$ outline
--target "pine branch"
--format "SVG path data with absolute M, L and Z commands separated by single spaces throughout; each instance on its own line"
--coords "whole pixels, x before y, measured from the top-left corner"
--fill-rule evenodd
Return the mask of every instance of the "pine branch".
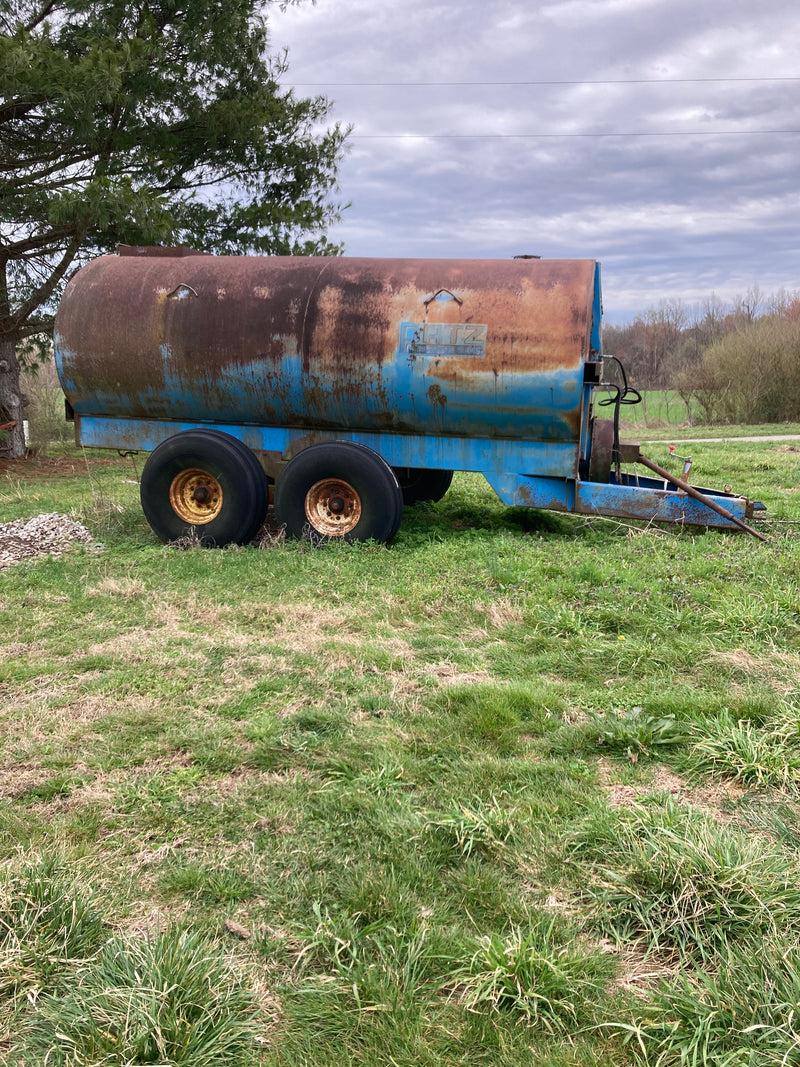
M 23 336 L 18 332 L 25 329 L 26 321 L 38 309 L 47 303 L 55 292 L 78 252 L 84 235 L 78 232 L 71 239 L 57 264 L 45 282 L 34 290 L 26 301 L 21 304 L 10 317 L 11 328 L 8 332 L 18 336 Z

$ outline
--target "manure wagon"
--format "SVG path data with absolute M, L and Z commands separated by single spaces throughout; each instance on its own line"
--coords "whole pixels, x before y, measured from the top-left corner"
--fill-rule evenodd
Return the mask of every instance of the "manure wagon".
M 176 540 L 191 530 L 206 544 L 244 543 L 256 535 L 273 495 L 275 518 L 289 534 L 389 542 L 398 530 L 404 505 L 437 500 L 446 492 L 454 471 L 480 472 L 506 505 L 741 529 L 757 505 L 741 496 L 714 490 L 698 490 L 641 457 L 638 445 L 619 441 L 619 405 L 632 399 L 624 384 L 611 389 L 612 418 L 599 419 L 595 394 L 604 383 L 599 265 L 594 260 L 440 260 L 319 257 L 219 257 L 181 249 L 122 248 L 117 255 L 101 256 L 78 271 L 67 284 L 55 321 L 55 359 L 79 445 L 150 452 L 141 477 L 141 503 L 148 522 L 162 541 Z M 634 462 L 646 465 L 651 475 L 622 470 Z

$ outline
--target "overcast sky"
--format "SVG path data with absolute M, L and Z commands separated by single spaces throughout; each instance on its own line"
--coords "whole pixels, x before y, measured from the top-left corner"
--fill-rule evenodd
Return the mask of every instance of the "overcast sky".
M 794 0 L 323 0 L 271 13 L 271 47 L 289 49 L 289 71 L 283 82 L 304 95 L 324 94 L 335 103 L 331 118 L 354 127 L 340 172 L 341 200 L 351 204 L 333 235 L 351 256 L 506 258 L 522 252 L 552 258 L 594 258 L 602 262 L 606 319 L 621 322 L 667 298 L 696 304 L 712 293 L 727 301 L 757 285 L 766 293 L 800 289 L 800 5 Z

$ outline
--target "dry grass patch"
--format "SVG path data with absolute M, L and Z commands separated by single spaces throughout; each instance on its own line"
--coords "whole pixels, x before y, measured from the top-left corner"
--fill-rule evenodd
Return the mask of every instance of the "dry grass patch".
M 84 809 L 101 807 L 111 809 L 115 800 L 114 794 L 108 783 L 108 775 L 99 775 L 89 781 L 71 788 L 68 794 L 57 796 L 48 801 L 31 805 L 31 810 L 42 815 L 53 816 L 63 813 L 74 813 Z
M 154 601 L 152 608 L 153 617 L 159 628 L 153 632 L 172 638 L 195 640 L 208 634 L 214 635 L 218 643 L 230 643 L 238 647 L 243 647 L 254 639 L 252 633 L 243 631 L 236 621 L 237 612 L 225 604 L 212 606 L 206 603 L 199 603 L 195 600 L 176 597 L 173 593 L 168 601 L 159 599 Z M 265 604 L 254 605 L 244 602 L 241 607 L 260 611 L 266 623 L 270 623 L 273 613 L 273 606 Z
M 163 933 L 172 926 L 189 926 L 188 918 L 193 905 L 188 901 L 177 900 L 173 903 L 168 904 L 161 902 L 156 906 L 149 901 L 135 901 L 129 906 L 125 915 L 114 924 L 114 929 L 119 933 L 127 936 L 146 939 L 155 937 Z
M 291 605 L 271 606 L 264 616 L 267 631 L 260 635 L 262 645 L 276 645 L 287 652 L 306 653 L 315 651 L 335 637 L 358 634 L 362 628 L 359 614 L 355 611 L 349 612 L 339 609 L 322 607 L 317 603 L 298 603 Z
M 708 661 L 712 666 L 717 665 L 731 671 L 742 684 L 750 684 L 755 677 L 762 683 L 768 685 L 779 695 L 783 697 L 798 692 L 800 673 L 800 654 L 772 650 L 768 655 L 756 655 L 744 649 L 739 648 L 731 650 L 716 650 L 709 654 Z
M 47 700 L 63 700 L 69 690 L 55 685 L 51 690 L 38 693 L 36 699 L 21 707 L 12 703 L 4 707 L 3 730 L 9 756 L 19 755 L 13 762 L 25 761 L 23 753 L 44 745 L 51 750 L 54 742 L 66 742 L 82 734 L 80 728 L 111 719 L 124 719 L 151 712 L 159 706 L 154 698 L 137 694 L 115 695 L 83 694 L 76 699 L 57 706 L 49 706 Z M 84 674 L 82 681 L 72 683 L 81 685 L 87 679 Z
M 521 609 L 517 606 L 507 597 L 502 597 L 491 601 L 485 607 L 485 616 L 488 623 L 497 630 L 510 625 L 521 625 L 524 620 L 524 615 Z
M 163 772 L 192 766 L 192 757 L 180 751 L 172 756 L 146 761 L 134 769 L 93 773 L 84 762 L 77 761 L 72 772 L 77 780 L 65 793 L 56 795 L 49 799 L 30 804 L 28 810 L 40 816 L 52 818 L 64 814 L 73 814 L 84 809 L 102 806 L 111 811 L 115 807 L 120 789 Z M 41 770 L 38 781 L 32 781 L 18 791 L 17 795 L 52 781 L 59 781 L 63 775 Z M 6 767 L 0 769 L 0 774 L 7 775 Z
M 668 794 L 680 803 L 709 815 L 719 822 L 729 821 L 730 817 L 722 808 L 726 803 L 740 799 L 746 791 L 735 782 L 725 781 L 699 785 L 694 785 L 664 766 L 657 766 L 648 780 L 634 784 L 624 784 L 616 781 L 616 768 L 602 757 L 597 764 L 599 781 L 605 792 L 611 808 L 628 808 L 645 796 L 657 793 Z
M 265 793 L 276 786 L 285 786 L 299 778 L 304 780 L 309 777 L 309 771 L 305 768 L 295 767 L 277 772 L 240 767 L 223 776 L 204 779 L 204 800 L 213 802 L 215 798 L 229 800 L 246 791 L 250 792 L 263 790 Z
M 204 635 L 200 636 L 189 631 L 170 631 L 168 635 L 161 629 L 134 627 L 107 640 L 92 644 L 87 651 L 89 655 L 97 656 L 108 655 L 127 663 L 134 662 L 144 662 L 158 666 L 173 665 L 175 646 L 171 642 L 186 642 L 181 647 L 181 661 L 201 662 L 204 658 L 204 650 L 218 643 L 215 639 Z
M 91 597 L 104 596 L 115 596 L 134 599 L 144 595 L 147 591 L 147 587 L 141 579 L 129 577 L 114 578 L 109 576 L 105 578 L 95 586 L 86 588 L 86 595 Z
M 629 945 L 622 947 L 607 939 L 602 939 L 600 945 L 601 951 L 614 955 L 617 960 L 617 973 L 611 984 L 611 989 L 644 997 L 663 980 L 672 978 L 681 972 L 682 966 L 679 956 L 672 957 L 648 955 L 643 948 Z
M 271 1046 L 275 1041 L 283 1019 L 283 1013 L 281 1003 L 268 979 L 264 977 L 263 966 L 259 965 L 253 968 L 250 983 L 250 988 L 259 1010 L 259 1031 L 255 1039 L 256 1045 Z
M 32 764 L 12 764 L 6 763 L 0 766 L 0 799 L 14 799 L 46 783 L 53 777 L 52 773 Z
M 38 654 L 43 654 L 45 650 L 42 645 L 35 642 L 10 642 L 0 647 L 0 662 L 8 660 L 22 660 L 29 661 Z
M 494 681 L 500 687 L 503 683 L 493 677 L 487 669 L 481 668 L 471 671 L 464 671 L 450 661 L 441 661 L 437 663 L 426 665 L 424 673 L 437 679 L 444 686 L 456 686 L 474 684 L 484 684 Z

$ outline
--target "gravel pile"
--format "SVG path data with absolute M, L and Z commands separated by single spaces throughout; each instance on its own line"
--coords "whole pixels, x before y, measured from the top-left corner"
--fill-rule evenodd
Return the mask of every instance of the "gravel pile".
M 23 519 L 0 525 L 0 568 L 21 560 L 46 555 L 59 555 L 72 544 L 78 542 L 87 543 L 95 540 L 87 529 L 79 523 L 57 513 L 40 514 L 30 519 Z

